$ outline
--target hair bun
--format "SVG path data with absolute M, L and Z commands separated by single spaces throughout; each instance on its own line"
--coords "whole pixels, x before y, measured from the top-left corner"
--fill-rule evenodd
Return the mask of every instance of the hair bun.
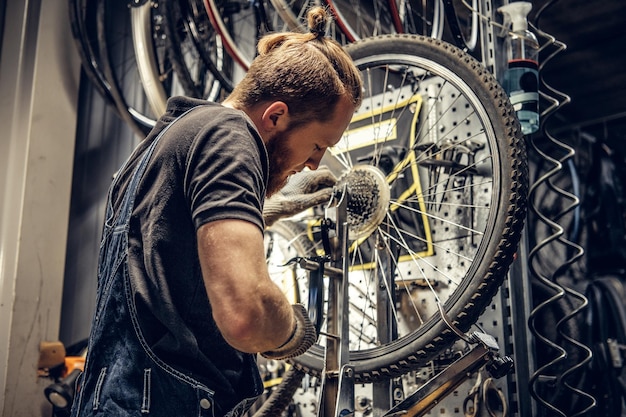
M 325 36 L 330 17 L 327 11 L 324 7 L 320 6 L 315 6 L 310 9 L 307 14 L 307 19 L 310 32 L 315 35 L 316 38 L 321 38 Z

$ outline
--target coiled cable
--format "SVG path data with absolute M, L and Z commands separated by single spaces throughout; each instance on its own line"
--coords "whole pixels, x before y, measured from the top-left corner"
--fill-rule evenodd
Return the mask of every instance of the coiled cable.
M 536 233 L 534 245 L 529 251 L 528 264 L 534 286 L 542 292 L 542 300 L 538 301 L 529 315 L 528 326 L 536 341 L 535 348 L 542 362 L 531 376 L 529 381 L 531 395 L 543 409 L 541 414 L 571 417 L 583 415 L 595 406 L 595 399 L 576 385 L 582 371 L 591 360 L 592 350 L 577 338 L 577 329 L 588 303 L 587 298 L 577 290 L 568 278 L 568 271 L 584 256 L 584 250 L 577 242 L 580 199 L 578 195 L 577 178 L 573 161 L 575 150 L 565 142 L 555 137 L 547 127 L 549 121 L 560 109 L 571 101 L 569 96 L 546 83 L 542 76 L 542 70 L 556 56 L 566 49 L 566 45 L 540 29 L 539 20 L 543 13 L 557 1 L 549 1 L 537 12 L 531 24 L 540 41 L 541 63 L 539 69 L 539 97 L 548 104 L 541 114 L 541 134 L 531 137 L 529 150 L 539 158 L 542 171 L 536 173 L 536 180 L 530 185 L 529 196 L 530 219 Z M 556 325 L 551 329 L 542 325 L 542 320 L 549 316 L 554 318 Z M 570 183 L 565 183 L 561 180 L 568 175 L 567 168 L 570 173 Z M 555 264 L 554 252 L 560 253 L 559 264 Z

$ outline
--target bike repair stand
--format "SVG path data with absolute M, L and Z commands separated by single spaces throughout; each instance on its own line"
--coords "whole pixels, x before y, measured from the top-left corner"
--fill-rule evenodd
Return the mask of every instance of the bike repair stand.
M 326 338 L 324 371 L 322 377 L 318 417 L 351 417 L 355 415 L 354 368 L 350 365 L 349 350 L 349 306 L 348 297 L 349 239 L 348 204 L 349 198 L 347 187 L 344 186 L 337 204 L 326 209 L 326 217 L 322 223 L 322 232 L 325 252 L 328 265 L 320 262 L 316 277 L 319 282 L 322 274 L 329 277 L 327 316 L 327 331 L 323 334 Z M 477 332 L 467 336 L 450 321 L 440 303 L 439 311 L 446 325 L 463 340 L 473 346 L 471 350 L 424 384 L 419 389 L 387 411 L 382 417 L 403 416 L 423 416 L 475 372 L 484 366 L 493 378 L 500 378 L 510 372 L 513 366 L 513 361 L 509 356 L 501 357 L 497 355 L 499 347 L 495 339 L 488 334 Z M 316 291 L 315 300 L 309 299 L 309 306 L 316 305 L 315 317 L 319 326 L 321 319 L 322 294 Z M 321 289 L 321 281 L 312 286 Z
M 322 377 L 321 390 L 318 413 L 318 417 L 346 417 L 353 416 L 355 407 L 354 392 L 354 372 L 349 360 L 349 315 L 348 292 L 348 257 L 349 247 L 347 209 L 348 199 L 347 187 L 344 186 L 338 203 L 334 206 L 327 208 L 323 234 L 328 233 L 325 244 L 326 253 L 330 255 L 329 265 L 324 268 L 324 274 L 329 277 L 329 288 L 327 312 L 327 325 L 325 353 L 325 365 Z

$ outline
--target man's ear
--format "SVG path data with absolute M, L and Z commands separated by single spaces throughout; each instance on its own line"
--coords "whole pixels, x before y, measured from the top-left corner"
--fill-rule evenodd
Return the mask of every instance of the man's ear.
M 262 118 L 263 128 L 268 131 L 276 131 L 280 132 L 286 130 L 289 124 L 289 110 L 287 104 L 281 101 L 278 101 L 270 103 L 263 113 Z

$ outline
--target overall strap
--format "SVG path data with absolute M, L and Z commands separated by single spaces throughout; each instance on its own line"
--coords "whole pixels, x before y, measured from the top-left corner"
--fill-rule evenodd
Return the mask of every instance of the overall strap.
M 187 114 L 196 108 L 196 107 L 187 110 L 167 125 L 158 135 L 143 153 L 139 162 L 135 168 L 119 209 L 119 214 L 116 228 L 125 227 L 130 219 L 134 204 L 134 198 L 141 179 L 146 169 L 147 165 L 156 146 L 165 133 L 168 131 L 171 126 Z M 129 161 L 128 159 L 118 172 L 121 172 L 125 168 Z M 113 190 L 117 181 L 116 177 L 110 189 Z M 109 202 L 113 201 L 109 197 Z

